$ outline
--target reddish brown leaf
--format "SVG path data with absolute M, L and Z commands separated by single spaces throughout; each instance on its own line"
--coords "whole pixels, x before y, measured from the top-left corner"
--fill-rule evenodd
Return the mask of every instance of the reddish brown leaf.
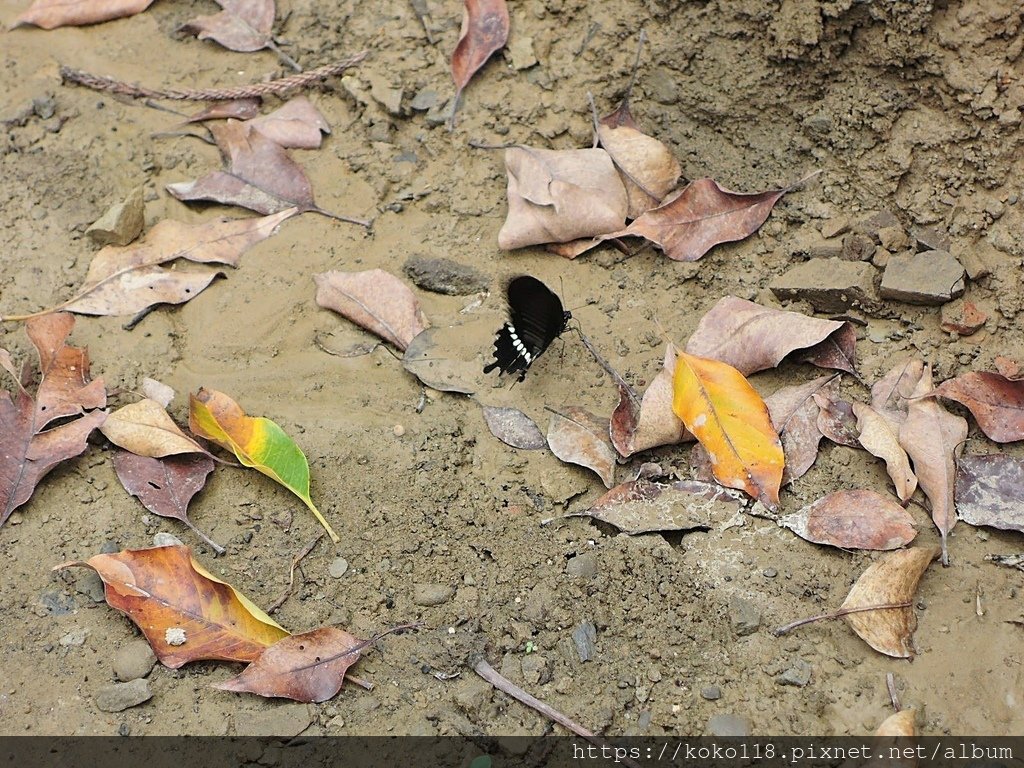
M 669 445 L 693 439 L 672 408 L 673 394 L 673 381 L 676 359 L 675 347 L 668 345 L 662 367 L 648 387 L 638 404 L 635 393 L 620 386 L 620 400 L 611 418 L 610 431 L 611 442 L 621 456 L 627 457 L 644 450 L 663 445 Z
M 846 323 L 815 318 L 795 312 L 774 309 L 732 296 L 726 296 L 718 301 L 702 318 L 687 344 L 687 353 L 725 362 L 745 375 L 777 366 L 782 359 L 795 350 L 810 348 L 809 354 L 819 361 L 835 362 L 835 365 L 822 365 L 852 372 L 853 348 L 850 344 Z M 831 347 L 822 347 L 827 341 Z
M 199 39 L 212 39 L 228 49 L 241 52 L 253 52 L 271 46 L 271 35 L 275 14 L 275 0 L 216 0 L 223 10 L 218 14 L 198 17 L 182 26 L 183 30 L 196 34 Z
M 138 498 L 146 509 L 160 516 L 179 520 L 189 527 L 218 553 L 223 554 L 224 548 L 214 542 L 195 526 L 187 516 L 187 508 L 191 498 L 204 487 L 208 476 L 214 469 L 214 461 L 205 455 L 185 455 L 162 458 L 154 458 L 137 455 L 124 450 L 118 450 L 113 456 L 113 466 L 119 480 L 129 493 Z
M 456 88 L 455 101 L 456 107 L 463 91 L 473 76 L 493 54 L 506 44 L 509 31 L 509 15 L 505 0 L 465 0 L 465 4 L 459 40 L 451 58 L 451 71 Z
M 513 447 L 526 450 L 536 450 L 546 447 L 547 443 L 543 434 L 534 421 L 519 409 L 481 405 L 485 421 L 491 433 L 501 441 Z
M 818 424 L 820 408 L 814 399 L 814 394 L 821 391 L 834 377 L 824 376 L 801 385 L 783 387 L 765 399 L 773 425 L 779 435 L 785 457 L 783 483 L 791 482 L 803 476 L 810 468 L 816 459 L 822 434 Z
M 959 518 L 970 525 L 980 525 L 1024 532 L 1024 459 L 1000 454 L 963 456 L 958 460 L 956 482 L 956 508 Z
M 1024 380 L 1012 380 L 998 373 L 984 372 L 971 372 L 944 382 L 934 390 L 935 394 L 960 403 L 968 408 L 987 437 L 996 442 L 1005 443 L 1024 439 Z
M 260 696 L 286 698 L 302 702 L 317 703 L 329 700 L 341 689 L 346 672 L 358 659 L 368 643 L 342 630 L 332 627 L 325 627 L 284 638 L 268 648 L 238 676 L 213 686 L 223 690 L 254 693 Z
M 224 119 L 231 118 L 239 120 L 247 120 L 258 116 L 262 100 L 258 97 L 253 98 L 239 99 L 229 101 L 215 102 L 207 106 L 195 114 L 183 121 L 185 124 L 215 119 Z
M 967 437 L 968 427 L 966 420 L 943 409 L 935 399 L 924 396 L 932 392 L 931 365 L 927 365 L 909 403 L 906 419 L 900 427 L 899 442 L 912 460 L 920 488 L 930 500 L 932 517 L 940 533 L 942 544 L 942 560 L 944 565 L 949 563 L 947 541 L 948 534 L 956 522 L 954 491 L 956 472 L 956 457 Z
M 553 454 L 562 461 L 583 466 L 597 473 L 607 488 L 614 487 L 615 454 L 609 441 L 609 421 L 592 414 L 581 407 L 569 406 L 558 412 L 552 412 L 547 437 L 548 444 Z
M 26 331 L 38 353 L 42 379 L 36 395 L 36 430 L 40 430 L 50 422 L 59 418 L 77 415 L 106 405 L 106 392 L 102 379 L 89 380 L 89 360 L 87 351 L 66 345 L 66 340 L 75 324 L 74 316 L 63 312 L 34 318 L 26 322 Z
M 154 0 L 36 0 L 30 8 L 17 17 L 13 26 L 32 25 L 48 30 L 63 26 L 75 26 L 92 24 L 134 15 L 147 9 Z
M 360 272 L 331 271 L 313 276 L 317 286 L 316 304 L 335 311 L 404 351 L 415 337 L 429 326 L 416 297 L 403 281 L 387 272 L 377 269 Z
M 902 506 L 890 498 L 868 490 L 850 490 L 836 492 L 819 499 L 796 513 L 779 518 L 779 525 L 788 528 L 806 541 L 846 549 L 892 550 L 904 546 L 913 540 L 917 533 L 913 526 L 913 519 Z
M 785 189 L 753 194 L 736 193 L 722 188 L 711 178 L 702 178 L 692 182 L 681 191 L 671 196 L 658 207 L 643 214 L 624 230 L 603 236 L 607 239 L 626 236 L 643 237 L 665 252 L 670 259 L 681 261 L 696 261 L 716 245 L 744 239 L 756 231 L 767 218 L 778 199 L 789 190 Z
M 249 124 L 265 136 L 285 148 L 297 148 L 312 149 L 320 147 L 322 134 L 331 134 L 330 126 L 316 107 L 304 96 L 296 96 L 276 110 L 266 115 L 250 120 Z
M 818 416 L 817 425 L 822 434 L 836 444 L 857 448 L 861 447 L 858 438 L 859 432 L 852 406 L 848 401 L 842 399 L 838 390 L 838 381 L 834 380 L 813 395 L 815 401 L 821 410 Z
M 888 473 L 894 484 L 897 496 L 904 502 L 910 499 L 917 487 L 917 479 L 911 469 L 908 455 L 899 443 L 898 430 L 894 429 L 891 423 L 871 407 L 862 403 L 853 403 L 852 408 L 857 421 L 858 437 L 860 445 L 873 455 L 885 461 Z
M 809 348 L 799 359 L 818 367 L 846 372 L 856 376 L 856 349 L 857 333 L 852 323 L 844 321 L 841 328 L 827 337 L 821 342 Z

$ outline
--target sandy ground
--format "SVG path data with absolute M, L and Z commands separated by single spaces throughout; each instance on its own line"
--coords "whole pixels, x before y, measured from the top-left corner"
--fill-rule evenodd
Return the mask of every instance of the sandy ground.
M 365 636 L 404 622 L 423 621 L 424 630 L 384 639 L 356 668 L 376 690 L 348 687 L 331 702 L 308 706 L 213 690 L 239 667 L 204 663 L 151 672 L 152 700 L 117 714 L 98 710 L 94 694 L 112 681 L 112 658 L 138 634 L 126 619 L 101 603 L 87 574 L 53 575 L 49 566 L 116 548 L 148 546 L 157 531 L 174 532 L 211 568 L 265 606 L 286 588 L 290 560 L 319 530 L 295 498 L 258 474 L 220 468 L 192 506 L 192 519 L 229 550 L 219 559 L 183 526 L 150 516 L 119 487 L 103 440 L 55 471 L 0 534 L 5 573 L 0 583 L 0 732 L 46 734 L 541 734 L 550 723 L 476 679 L 468 663 L 482 655 L 510 678 L 591 728 L 611 734 L 704 734 L 714 716 L 731 715 L 761 734 L 864 734 L 891 713 L 884 677 L 892 671 L 905 706 L 917 706 L 922 733 L 1023 733 L 1021 637 L 1021 573 L 984 562 L 984 555 L 1024 550 L 1020 536 L 958 525 L 951 538 L 953 565 L 928 570 L 917 597 L 919 656 L 910 664 L 873 653 L 842 621 L 817 623 L 779 639 L 770 628 L 840 606 L 853 581 L 876 556 L 819 548 L 760 518 L 687 534 L 629 537 L 581 518 L 542 526 L 541 519 L 586 508 L 603 489 L 593 475 L 542 452 L 517 452 L 490 436 L 475 401 L 432 392 L 419 413 L 421 387 L 385 349 L 349 359 L 326 354 L 367 340 L 363 331 L 315 305 L 312 275 L 329 269 L 400 269 L 410 255 L 445 256 L 481 270 L 496 288 L 509 274 L 528 272 L 560 287 L 584 329 L 617 369 L 638 384 L 655 375 L 662 351 L 654 320 L 684 340 L 705 311 L 725 294 L 776 303 L 766 286 L 801 257 L 793 252 L 827 223 L 889 210 L 908 233 L 926 225 L 950 235 L 953 253 L 981 254 L 992 274 L 969 282 L 966 295 L 990 316 L 983 331 L 960 340 L 939 329 L 939 308 L 887 302 L 860 316 L 859 369 L 868 382 L 911 353 L 931 361 L 939 379 L 990 366 L 997 353 L 1021 359 L 1022 153 L 1021 8 L 1011 0 L 952 2 L 554 0 L 511 3 L 513 52 L 498 55 L 471 83 L 454 133 L 409 106 L 416 93 L 434 91 L 440 106 L 454 91 L 446 62 L 458 36 L 461 3 L 428 1 L 432 43 L 407 0 L 326 3 L 280 2 L 277 31 L 291 56 L 309 68 L 365 48 L 371 54 L 356 72 L 310 94 L 335 129 L 320 151 L 298 152 L 324 209 L 374 218 L 373 232 L 308 213 L 244 256 L 241 267 L 184 307 L 155 311 L 128 333 L 123 318 L 80 318 L 72 340 L 89 348 L 95 372 L 127 403 L 144 375 L 160 379 L 180 392 L 171 412 L 185 419 L 184 394 L 205 385 L 229 393 L 248 410 L 280 422 L 310 456 L 314 496 L 343 538 L 337 547 L 323 541 L 301 564 L 298 587 L 276 617 L 294 632 L 332 622 Z M 84 228 L 136 185 L 146 185 L 148 226 L 164 218 L 203 221 L 226 209 L 183 206 L 163 189 L 216 167 L 216 150 L 190 138 L 153 138 L 175 124 L 174 115 L 59 82 L 60 63 L 156 87 L 235 85 L 284 72 L 273 53 L 235 54 L 174 32 L 213 3 L 164 0 L 137 17 L 81 29 L 7 31 L 0 42 L 0 311 L 9 314 L 55 305 L 81 283 L 94 250 Z M 783 199 L 759 234 L 684 266 L 648 249 L 628 258 L 609 246 L 572 263 L 537 248 L 503 254 L 495 242 L 506 208 L 501 153 L 471 148 L 469 140 L 562 148 L 590 146 L 589 90 L 603 113 L 611 110 L 628 81 L 639 27 L 649 35 L 632 103 L 640 126 L 671 145 L 688 179 L 708 175 L 734 190 L 758 191 L 822 170 L 818 180 Z M 609 415 L 617 390 L 572 335 L 568 336 L 517 387 L 484 392 L 481 401 L 518 407 L 546 425 L 545 408 L 575 404 Z M 883 467 L 864 452 L 827 445 L 810 473 L 782 494 L 785 512 L 839 488 L 887 488 Z M 498 292 L 464 315 L 474 298 L 419 294 L 434 325 L 463 324 L 462 343 L 483 362 L 503 313 Z M 818 375 L 808 365 L 790 364 L 752 378 L 763 393 Z M 21 358 L 31 351 L 20 324 L 0 326 L 0 345 Z M 737 635 L 737 597 L 761 607 L 760 629 Z M 583 621 L 596 626 L 594 659 L 581 661 L 571 636 Z M 404 91 L 399 114 L 355 95 L 374 88 Z M 647 455 L 687 476 L 688 447 L 659 449 Z M 415 604 L 416 584 L 450 586 L 453 596 L 436 606 Z M 912 505 L 922 544 L 938 540 L 925 512 Z M 0 0 L 0 22 L 11 23 L 25 3 Z M 781 685 L 780 674 L 811 669 L 806 685 Z M 973 424 L 967 452 L 994 450 Z M 328 574 L 338 556 L 350 564 L 341 579 Z M 848 380 L 843 391 L 863 399 L 867 390 Z M 86 629 L 81 645 L 59 640 Z

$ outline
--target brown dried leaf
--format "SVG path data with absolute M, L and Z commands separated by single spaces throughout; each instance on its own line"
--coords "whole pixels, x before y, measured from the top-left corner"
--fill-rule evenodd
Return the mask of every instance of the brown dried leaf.
M 676 185 L 681 174 L 679 163 L 665 144 L 639 131 L 631 114 L 627 102 L 623 102 L 617 110 L 601 120 L 597 130 L 601 145 L 609 154 L 620 174 L 628 197 L 628 219 L 635 219 L 643 213 L 657 206 Z
M 921 577 L 929 565 L 940 553 L 939 547 L 914 547 L 909 549 L 891 552 L 867 568 L 854 585 L 842 606 L 843 609 L 912 602 Z M 917 625 L 917 619 L 911 607 L 855 612 L 844 617 L 856 633 L 875 650 L 892 657 L 907 658 L 915 655 L 913 633 Z
M 789 190 L 784 189 L 752 194 L 737 193 L 722 188 L 711 178 L 701 178 L 692 182 L 679 192 L 672 195 L 659 206 L 643 214 L 624 230 L 605 235 L 604 239 L 631 236 L 643 237 L 662 250 L 671 259 L 681 261 L 696 261 L 716 245 L 744 239 L 756 231 L 767 218 L 778 199 Z
M 842 327 L 821 342 L 809 348 L 799 359 L 821 368 L 843 371 L 857 376 L 856 367 L 856 349 L 857 333 L 852 323 L 844 320 Z
M 320 148 L 322 141 L 322 134 L 330 134 L 331 130 L 326 120 L 316 107 L 304 96 L 297 96 L 269 114 L 250 120 L 249 124 L 265 136 L 285 148 L 298 148 L 309 149 Z
M 818 416 L 817 424 L 819 429 L 824 436 L 836 444 L 859 448 L 858 432 L 855 414 L 850 403 L 842 399 L 838 390 L 838 381 L 834 380 L 813 395 L 815 401 L 821 410 Z
M 508 215 L 498 235 L 498 246 L 506 250 L 539 244 L 570 241 L 613 231 L 621 227 L 625 220 L 628 204 L 626 193 L 608 153 L 604 149 L 553 150 L 513 147 L 506 150 L 505 163 L 508 176 Z
M 846 549 L 893 550 L 912 542 L 917 533 L 913 525 L 913 519 L 901 505 L 889 498 L 869 490 L 846 490 L 833 493 L 821 498 L 793 514 L 780 518 L 778 523 L 809 542 Z
M 833 380 L 834 376 L 822 376 L 805 384 L 783 387 L 765 399 L 773 425 L 779 435 L 785 457 L 784 484 L 802 477 L 810 468 L 816 459 L 822 434 L 818 424 L 820 409 L 813 396 Z
M 468 349 L 465 343 L 467 332 L 463 327 L 431 327 L 415 336 L 406 349 L 402 361 L 403 367 L 419 379 L 421 383 L 434 389 L 465 394 L 473 394 L 485 386 L 478 350 L 470 350 L 472 355 L 467 358 Z M 490 332 L 492 323 L 488 319 L 487 327 Z
M 815 318 L 795 312 L 774 309 L 732 296 L 726 296 L 718 301 L 712 309 L 703 316 L 685 348 L 688 353 L 721 361 L 731 365 L 745 375 L 777 366 L 784 357 L 795 350 L 809 348 L 817 350 L 816 358 L 820 360 L 831 359 L 819 345 L 831 339 L 834 347 L 848 344 L 848 336 L 839 337 L 847 323 Z M 840 354 L 840 365 L 832 366 L 852 373 L 853 347 Z
M 970 525 L 985 526 L 1024 532 L 1024 459 L 1000 454 L 963 456 L 957 461 L 956 492 L 956 508 L 959 518 Z
M 231 118 L 239 120 L 248 120 L 258 116 L 262 100 L 258 97 L 215 102 L 207 106 L 195 114 L 182 121 L 186 124 L 216 119 L 224 119 Z
M 884 460 L 886 464 L 887 471 L 894 484 L 896 494 L 901 501 L 905 502 L 910 499 L 917 487 L 917 479 L 910 466 L 909 458 L 905 450 L 899 445 L 899 435 L 890 422 L 870 406 L 862 403 L 853 403 L 852 408 L 857 420 L 858 440 L 861 446 L 873 455 Z
M 634 393 L 620 386 L 620 401 L 612 416 L 610 426 L 610 439 L 617 452 L 624 458 L 644 450 L 658 446 L 675 444 L 693 439 L 672 408 L 673 395 L 673 381 L 676 358 L 675 348 L 668 344 L 662 368 L 648 386 L 639 403 L 636 403 Z
M 922 376 L 913 393 L 914 399 L 909 402 L 907 416 L 899 430 L 899 442 L 911 458 L 920 487 L 931 503 L 931 515 L 941 535 L 943 565 L 949 563 L 947 537 L 956 522 L 954 491 L 956 472 L 956 457 L 967 437 L 968 427 L 966 420 L 943 409 L 936 400 L 923 396 L 932 392 L 932 378 L 930 365 L 926 365 Z
M 895 713 L 882 722 L 876 730 L 873 736 L 896 738 L 917 736 L 916 721 L 916 709 L 910 708 Z
M 100 429 L 103 434 L 114 444 L 136 455 L 157 458 L 173 455 L 193 453 L 208 453 L 205 449 L 183 433 L 160 404 L 153 400 L 147 398 L 125 406 L 110 414 Z
M 36 0 L 29 9 L 19 15 L 12 26 L 33 25 L 47 30 L 65 26 L 76 26 L 93 24 L 134 15 L 145 10 L 152 4 L 153 0 Z
M 543 434 L 535 422 L 520 410 L 512 408 L 481 405 L 483 416 L 490 432 L 501 441 L 513 447 L 526 450 L 536 450 L 546 447 L 547 443 Z
M 11 375 L 15 382 L 20 382 L 20 375 L 15 366 L 12 358 L 10 354 L 6 349 L 0 348 L 0 366 Z
M 934 394 L 956 401 L 968 408 L 987 437 L 996 442 L 1002 443 L 1024 440 L 1024 380 L 1012 380 L 998 373 L 986 372 L 971 372 L 946 381 L 934 389 Z
M 581 407 L 569 406 L 558 412 L 552 412 L 547 437 L 548 444 L 554 455 L 564 462 L 576 464 L 596 472 L 608 489 L 614 487 L 615 453 L 609 441 L 609 421 L 592 414 Z
M 89 382 L 90 366 L 87 350 L 69 346 L 65 342 L 76 323 L 73 315 L 62 312 L 30 319 L 26 324 L 26 332 L 37 350 L 42 378 L 36 394 L 36 431 L 40 430 L 55 419 L 81 414 L 85 411 L 104 407 L 106 403 L 106 392 L 102 378 Z
M 163 459 L 142 456 L 123 450 L 117 450 L 113 458 L 114 470 L 123 487 L 132 495 L 138 498 L 146 509 L 159 516 L 180 520 L 222 555 L 225 550 L 196 528 L 187 515 L 187 508 L 191 498 L 204 487 L 208 476 L 214 469 L 214 461 L 205 455 L 174 456 Z
M 908 404 L 917 385 L 924 373 L 924 362 L 919 359 L 910 359 L 896 365 L 881 379 L 872 386 L 872 408 L 885 418 L 897 432 L 906 417 Z
M 332 271 L 313 275 L 317 286 L 316 304 L 335 311 L 404 351 L 415 337 L 429 326 L 417 299 L 410 289 L 398 278 L 383 270 L 376 269 L 359 272 Z
M 505 0 L 465 0 L 465 4 L 459 40 L 451 58 L 451 71 L 456 88 L 455 101 L 456 107 L 463 91 L 473 76 L 493 54 L 506 44 L 509 32 L 509 15 Z
M 253 52 L 270 46 L 272 29 L 275 16 L 275 0 L 216 0 L 223 10 L 215 15 L 200 16 L 183 25 L 180 29 L 197 35 L 200 40 L 211 39 L 231 50 L 241 52 Z

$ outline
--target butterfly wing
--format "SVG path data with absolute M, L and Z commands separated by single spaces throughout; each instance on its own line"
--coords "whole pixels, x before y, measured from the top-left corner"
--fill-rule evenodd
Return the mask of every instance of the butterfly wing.
M 530 366 L 564 330 L 568 319 L 568 313 L 564 312 L 560 299 L 541 280 L 528 276 L 520 276 L 511 280 L 507 287 L 509 319 L 497 333 L 494 345 L 494 361 L 484 368 L 485 374 L 497 368 L 503 373 L 518 373 L 520 382 Z

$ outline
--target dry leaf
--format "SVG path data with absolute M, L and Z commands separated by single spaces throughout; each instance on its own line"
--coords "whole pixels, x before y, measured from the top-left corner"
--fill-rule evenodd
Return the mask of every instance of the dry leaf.
M 208 476 L 214 469 L 214 461 L 205 455 L 172 456 L 165 459 L 150 458 L 119 449 L 113 456 L 113 466 L 119 481 L 130 494 L 138 498 L 145 508 L 156 515 L 181 521 L 221 555 L 225 549 L 214 542 L 195 526 L 187 516 L 187 508 L 191 498 L 204 487 Z
M 1024 532 L 1024 459 L 1000 454 L 963 456 L 958 460 L 955 493 L 957 513 L 960 519 L 969 524 Z
M 601 120 L 598 126 L 598 135 L 601 145 L 609 154 L 619 172 L 628 197 L 628 219 L 635 219 L 643 213 L 657 206 L 676 185 L 681 174 L 680 165 L 669 149 L 661 142 L 639 131 L 629 109 L 628 103 L 624 101 L 617 110 Z
M 403 367 L 418 378 L 424 385 L 437 390 L 468 394 L 472 394 L 485 387 L 478 350 L 466 347 L 465 339 L 469 333 L 464 327 L 429 327 L 414 337 L 406 349 L 402 361 Z M 492 322 L 486 319 L 487 328 L 489 332 Z
M 956 457 L 967 437 L 968 427 L 966 420 L 943 409 L 936 400 L 923 396 L 932 392 L 932 378 L 930 365 L 926 365 L 922 376 L 913 393 L 914 398 L 909 402 L 907 416 L 899 430 L 899 442 L 912 460 L 919 486 L 930 501 L 932 517 L 941 535 L 943 565 L 949 565 L 947 538 L 956 522 L 954 491 L 956 472 Z
M 213 686 L 222 690 L 253 693 L 261 696 L 286 698 L 301 702 L 320 703 L 333 698 L 341 688 L 347 671 L 359 658 L 368 643 L 342 630 L 332 627 L 325 627 L 284 638 L 268 648 L 236 677 Z
M 90 381 L 90 364 L 87 351 L 66 345 L 66 341 L 75 324 L 75 317 L 63 312 L 33 318 L 26 323 L 26 331 L 37 352 L 42 380 L 38 387 L 36 398 L 35 428 L 37 432 L 56 419 L 82 414 L 87 410 L 102 408 L 106 405 L 106 392 L 102 378 Z
M 673 409 L 673 381 L 676 362 L 676 352 L 674 346 L 668 344 L 662 368 L 648 386 L 638 404 L 635 399 L 635 393 L 620 386 L 620 400 L 611 418 L 610 437 L 613 445 L 621 456 L 627 457 L 644 450 L 658 446 L 675 444 L 693 439 Z
M 188 547 L 177 545 L 97 555 L 84 562 L 64 563 L 53 570 L 79 565 L 92 567 L 104 582 L 106 602 L 129 617 L 143 633 L 156 655 L 165 666 L 176 669 L 188 662 L 203 659 L 251 662 L 259 657 L 266 648 L 289 634 L 247 598 L 228 584 L 216 578 L 192 558 Z M 170 642 L 175 636 L 185 638 L 183 643 Z M 167 630 L 180 630 L 169 635 Z
M 195 453 L 206 453 L 205 449 L 182 432 L 160 404 L 147 398 L 118 409 L 109 415 L 100 430 L 115 445 L 137 455 L 156 458 L 178 454 Z
M 813 543 L 847 549 L 890 550 L 904 546 L 912 541 L 917 533 L 913 525 L 913 518 L 901 505 L 889 498 L 869 490 L 846 490 L 832 493 L 816 501 L 793 514 L 779 518 L 778 524 L 789 529 L 802 538 Z
M 415 337 L 429 326 L 416 297 L 402 280 L 382 270 L 375 269 L 361 272 L 330 271 L 313 276 L 317 286 L 316 303 L 320 306 L 333 310 L 404 351 Z
M 829 383 L 812 396 L 820 409 L 818 417 L 818 427 L 822 434 L 836 444 L 857 448 L 861 447 L 859 442 L 858 435 L 857 421 L 851 403 L 841 398 L 838 391 L 838 380 Z
M 783 483 L 791 482 L 801 477 L 810 469 L 817 457 L 819 444 L 822 437 L 818 424 L 820 409 L 813 396 L 833 380 L 835 376 L 822 376 L 805 384 L 783 387 L 765 399 L 772 423 L 780 438 L 785 458 L 785 469 L 783 475 Z
M 211 39 L 231 50 L 241 52 L 251 52 L 271 47 L 271 36 L 275 13 L 275 0 L 216 0 L 223 10 L 215 15 L 200 16 L 183 25 L 180 29 L 195 34 L 200 40 Z
M 910 359 L 897 364 L 871 387 L 872 396 L 871 407 L 890 422 L 893 429 L 897 431 L 906 417 L 909 400 L 924 373 L 924 362 L 919 359 Z
M 856 349 L 857 333 L 852 323 L 844 321 L 841 328 L 827 337 L 821 342 L 809 348 L 798 359 L 821 368 L 843 371 L 857 376 L 856 367 Z
M 910 499 L 917 487 L 917 479 L 910 466 L 909 458 L 905 450 L 899 445 L 899 435 L 890 422 L 871 407 L 862 403 L 853 403 L 852 410 L 857 419 L 858 439 L 861 446 L 873 455 L 884 460 L 889 475 L 893 482 L 898 498 L 904 502 Z
M 795 312 L 774 309 L 732 296 L 726 296 L 718 301 L 712 309 L 704 315 L 687 343 L 686 351 L 691 354 L 727 363 L 745 375 L 777 366 L 786 356 L 795 350 L 810 348 L 817 351 L 814 358 L 837 363 L 826 367 L 833 367 L 853 373 L 854 351 L 849 335 L 843 332 L 848 323 L 815 318 Z M 819 346 L 830 340 L 832 355 L 826 355 L 830 350 Z
M 721 362 L 680 352 L 675 371 L 673 408 L 686 427 L 707 450 L 714 476 L 721 485 L 742 490 L 772 509 L 777 509 L 784 465 L 783 450 L 764 403 L 756 391 L 736 369 Z
M 658 207 L 643 214 L 625 229 L 605 236 L 604 239 L 632 236 L 643 237 L 660 249 L 671 259 L 679 261 L 696 261 L 716 245 L 744 239 L 756 231 L 767 218 L 778 199 L 789 190 L 785 189 L 753 194 L 736 193 L 722 188 L 711 178 L 702 178 L 692 182 L 679 192 L 672 195 Z
M 912 602 L 920 579 L 929 565 L 940 553 L 939 547 L 915 547 L 889 553 L 873 564 L 860 576 L 842 605 L 843 609 L 856 608 Z M 844 617 L 856 633 L 875 650 L 892 657 L 909 658 L 915 654 L 913 635 L 917 625 L 917 619 L 911 607 L 854 612 Z
M 282 147 L 310 149 L 319 148 L 322 142 L 322 134 L 330 134 L 330 127 L 321 113 L 305 96 L 296 96 L 269 114 L 250 120 L 248 124 Z
M 916 709 L 910 708 L 895 713 L 882 722 L 874 733 L 875 737 L 883 737 L 896 738 L 917 736 L 916 721 Z
M 546 447 L 547 443 L 543 434 L 535 422 L 518 409 L 481 405 L 483 416 L 490 432 L 501 441 L 513 447 L 526 450 L 536 450 Z
M 552 412 L 547 435 L 548 445 L 556 457 L 565 462 L 580 465 L 596 472 L 608 489 L 614 487 L 615 455 L 608 438 L 608 420 L 600 418 L 577 406 L 569 406 L 558 412 Z
M 207 106 L 197 113 L 185 119 L 182 123 L 186 124 L 215 119 L 224 119 L 231 118 L 239 120 L 248 120 L 258 116 L 262 100 L 258 97 L 215 102 Z
M 457 107 L 461 94 L 473 76 L 493 54 L 506 44 L 509 32 L 509 15 L 505 0 L 465 0 L 465 4 L 459 40 L 451 58 L 451 70 L 456 89 L 454 106 Z
M 134 15 L 145 10 L 152 4 L 153 0 L 36 0 L 30 8 L 17 17 L 13 26 L 32 25 L 48 30 L 64 26 L 88 25 Z
M 944 382 L 934 389 L 934 394 L 956 401 L 968 408 L 987 437 L 996 442 L 1003 443 L 1024 440 L 1024 380 L 1012 380 L 998 373 L 984 372 L 971 372 Z
M 144 377 L 141 383 L 141 392 L 148 398 L 158 403 L 165 408 L 169 406 L 175 395 L 175 391 L 169 386 L 149 377 Z
M 508 178 L 508 215 L 498 235 L 498 246 L 506 250 L 539 244 L 569 241 L 613 231 L 620 228 L 624 223 L 628 205 L 626 193 L 608 153 L 604 149 L 553 150 L 513 147 L 506 150 L 505 161 Z

